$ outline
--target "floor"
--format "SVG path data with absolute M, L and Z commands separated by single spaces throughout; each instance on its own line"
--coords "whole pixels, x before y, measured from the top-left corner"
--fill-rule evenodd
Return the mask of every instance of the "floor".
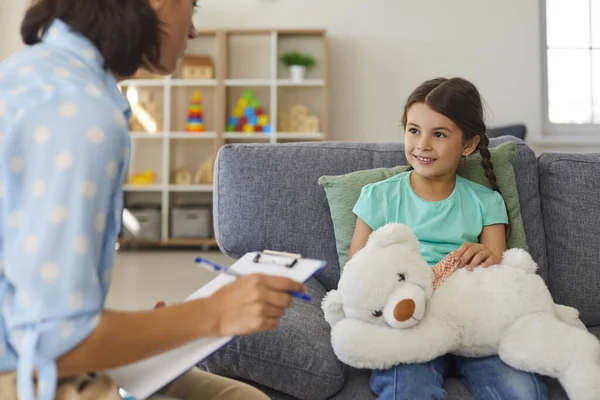
M 200 256 L 211 260 L 222 265 L 230 265 L 235 261 L 217 251 L 205 253 L 194 251 L 175 251 L 171 250 L 159 251 L 120 250 L 117 253 L 112 285 L 107 300 L 106 307 L 111 309 L 132 311 L 152 308 L 159 301 L 164 301 L 170 304 L 181 301 L 193 293 L 213 278 L 215 274 L 210 271 L 204 270 L 195 266 L 194 261 L 195 257 Z

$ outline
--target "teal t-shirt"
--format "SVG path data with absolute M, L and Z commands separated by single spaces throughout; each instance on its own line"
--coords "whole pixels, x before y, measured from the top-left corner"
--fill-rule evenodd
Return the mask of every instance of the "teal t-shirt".
M 419 240 L 421 253 L 429 265 L 435 265 L 451 252 L 458 249 L 462 244 L 468 242 L 477 243 L 484 226 L 496 224 L 508 224 L 508 217 L 503 198 L 499 193 L 457 175 L 455 188 L 448 198 L 440 201 L 429 201 L 421 198 L 414 191 L 410 183 L 411 170 L 383 181 L 368 185 L 363 188 L 359 199 L 355 205 L 353 212 L 374 230 L 388 223 L 395 222 L 404 224 L 411 228 Z

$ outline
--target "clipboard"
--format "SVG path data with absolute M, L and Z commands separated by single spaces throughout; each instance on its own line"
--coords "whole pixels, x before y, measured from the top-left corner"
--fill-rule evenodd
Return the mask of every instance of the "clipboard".
M 117 386 L 139 400 L 146 399 L 233 340 L 234 336 L 219 338 L 203 338 L 162 354 L 106 372 L 115 382 Z M 304 283 L 327 266 L 325 261 L 301 258 L 300 255 L 269 251 L 248 253 L 227 269 L 241 275 L 246 275 L 257 273 L 286 277 Z M 233 276 L 220 274 L 186 299 L 188 301 L 210 296 L 224 286 L 235 280 Z

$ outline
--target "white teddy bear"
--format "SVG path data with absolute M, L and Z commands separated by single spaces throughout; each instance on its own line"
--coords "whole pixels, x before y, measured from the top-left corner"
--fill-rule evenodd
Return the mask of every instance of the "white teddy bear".
M 507 364 L 517 369 L 549 376 L 558 379 L 572 400 L 600 400 L 600 341 L 585 329 L 575 309 L 555 304 L 542 278 L 535 274 L 537 266 L 528 253 L 517 248 L 504 252 L 502 263 L 486 269 L 478 268 L 471 272 L 461 268 L 450 275 L 434 292 L 434 273 L 420 253 L 418 240 L 407 226 L 400 224 L 388 224 L 371 234 L 367 243 L 346 265 L 337 289 L 329 292 L 322 302 L 325 318 L 332 327 L 331 335 L 334 352 L 341 361 L 356 368 L 385 369 L 404 363 L 424 363 L 448 353 L 471 357 L 483 357 L 497 354 Z

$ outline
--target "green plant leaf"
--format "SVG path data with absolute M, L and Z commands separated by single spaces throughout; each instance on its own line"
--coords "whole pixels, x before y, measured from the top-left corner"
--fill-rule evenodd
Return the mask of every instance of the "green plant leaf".
M 317 62 L 315 58 L 309 54 L 302 53 L 298 52 L 288 52 L 283 54 L 280 58 L 281 62 L 285 65 L 289 67 L 295 65 L 303 66 L 307 68 L 313 67 Z

